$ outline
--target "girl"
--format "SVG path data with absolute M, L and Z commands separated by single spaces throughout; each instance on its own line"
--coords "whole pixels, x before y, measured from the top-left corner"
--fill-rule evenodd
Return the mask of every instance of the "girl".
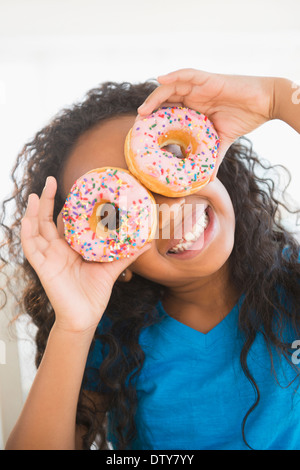
M 271 179 L 259 177 L 255 171 L 263 166 L 245 139 L 237 139 L 270 119 L 282 119 L 300 133 L 300 110 L 292 99 L 293 90 L 288 80 L 276 78 L 219 75 L 193 70 L 181 70 L 159 78 L 160 86 L 150 82 L 139 85 L 108 83 L 90 91 L 83 102 L 63 111 L 28 144 L 19 156 L 13 174 L 17 209 L 13 226 L 5 226 L 10 257 L 21 267 L 26 283 L 21 305 L 37 327 L 37 374 L 21 415 L 7 443 L 7 449 L 90 449 L 94 442 L 99 448 L 132 449 L 295 449 L 300 447 L 300 406 L 298 392 L 298 371 L 292 345 L 300 337 L 299 244 L 284 227 L 280 211 L 284 206 L 274 196 L 275 186 Z M 123 150 L 125 136 L 134 123 L 138 106 L 140 119 L 164 103 L 180 103 L 206 114 L 212 120 L 221 139 L 220 155 L 213 181 L 195 195 L 173 200 L 154 193 L 157 204 L 201 204 L 210 205 L 211 213 L 201 249 L 174 254 L 174 238 L 154 240 L 132 258 L 103 264 L 86 262 L 68 246 L 62 235 L 61 210 L 68 192 L 76 179 L 91 169 L 108 165 L 126 168 Z M 18 233 L 21 224 L 22 257 Z

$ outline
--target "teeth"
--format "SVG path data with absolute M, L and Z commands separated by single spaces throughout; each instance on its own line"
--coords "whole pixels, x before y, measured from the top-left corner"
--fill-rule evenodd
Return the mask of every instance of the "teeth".
M 208 224 L 209 219 L 206 213 L 205 211 L 197 223 L 193 226 L 192 231 L 186 233 L 183 238 L 179 241 L 177 245 L 175 246 L 170 250 L 169 251 L 173 253 L 177 253 L 182 252 L 189 249 L 193 244 L 200 236 L 204 231 Z
M 187 241 L 195 241 L 197 237 L 195 233 L 191 232 L 187 232 L 189 233 L 185 234 L 184 239 Z

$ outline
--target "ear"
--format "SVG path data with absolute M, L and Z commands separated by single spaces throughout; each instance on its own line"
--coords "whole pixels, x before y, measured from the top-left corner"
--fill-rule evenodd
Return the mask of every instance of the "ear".
M 128 282 L 132 280 L 133 275 L 132 271 L 128 268 L 126 268 L 119 276 L 117 280 L 121 282 Z

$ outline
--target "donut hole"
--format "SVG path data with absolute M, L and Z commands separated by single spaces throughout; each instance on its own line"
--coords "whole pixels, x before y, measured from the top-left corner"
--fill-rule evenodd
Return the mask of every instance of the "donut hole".
M 96 211 L 96 231 L 107 233 L 111 231 L 115 231 L 119 229 L 121 224 L 120 217 L 120 211 L 117 205 L 113 203 L 108 201 L 104 201 L 97 206 Z
M 166 151 L 173 154 L 176 158 L 182 159 L 186 157 L 185 149 L 181 146 L 177 144 L 168 144 L 160 148 L 164 151 Z
M 198 144 L 193 136 L 189 132 L 181 131 L 173 131 L 169 130 L 167 133 L 159 137 L 158 142 L 161 150 L 166 152 L 181 160 L 187 158 L 192 154 L 195 154 L 197 149 Z

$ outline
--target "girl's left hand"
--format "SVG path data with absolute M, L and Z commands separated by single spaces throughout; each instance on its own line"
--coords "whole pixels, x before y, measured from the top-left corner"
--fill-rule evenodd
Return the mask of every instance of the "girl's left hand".
M 252 131 L 267 121 L 273 118 L 275 78 L 269 77 L 259 77 L 217 74 L 191 69 L 182 69 L 160 77 L 158 79 L 160 86 L 152 92 L 146 100 L 138 109 L 139 116 L 143 117 L 149 114 L 162 105 L 171 105 L 176 102 L 205 114 L 212 121 L 220 139 L 220 143 L 218 160 L 211 180 L 215 179 L 218 169 L 227 150 L 237 138 Z

